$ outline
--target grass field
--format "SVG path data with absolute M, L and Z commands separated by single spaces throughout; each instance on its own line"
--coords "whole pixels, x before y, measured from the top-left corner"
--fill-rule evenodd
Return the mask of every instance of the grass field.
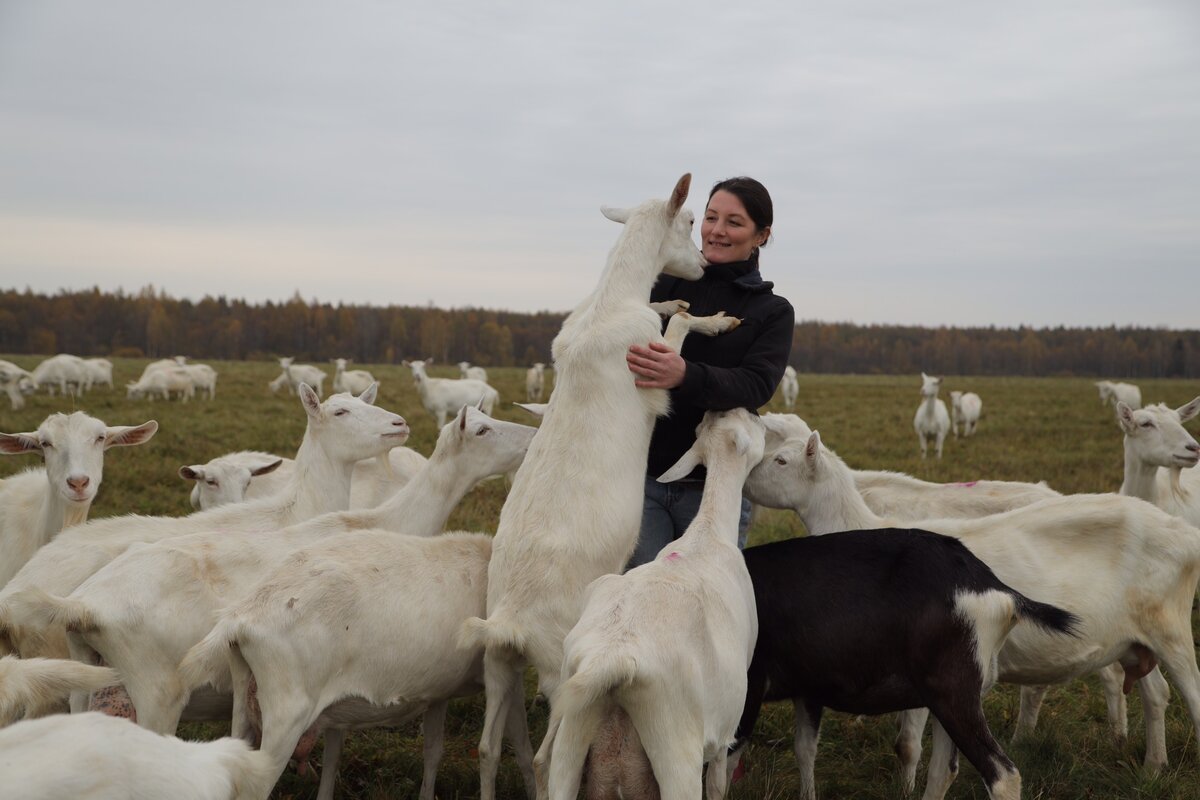
M 977 437 L 947 441 L 943 460 L 921 461 L 911 419 L 918 403 L 919 376 L 802 375 L 797 411 L 852 467 L 900 470 L 933 481 L 965 481 L 980 478 L 1045 481 L 1063 493 L 1116 491 L 1122 478 L 1122 440 L 1111 412 L 1101 407 L 1091 379 L 1054 379 L 945 377 L 943 399 L 952 388 L 978 392 L 985 403 Z M 185 404 L 126 400 L 124 389 L 98 389 L 79 399 L 35 395 L 21 412 L 13 412 L 0 396 L 0 431 L 32 431 L 49 413 L 82 409 L 112 424 L 135 424 L 155 418 L 161 426 L 156 438 L 139 448 L 110 450 L 93 517 L 130 513 L 187 514 L 189 485 L 176 475 L 180 465 L 200 463 L 230 450 L 259 449 L 292 456 L 303 434 L 305 416 L 296 397 L 270 394 L 265 385 L 280 372 L 275 362 L 210 362 L 220 373 L 216 401 Z M 1200 773 L 1196 737 L 1177 693 L 1172 694 L 1166 733 L 1171 766 L 1155 779 L 1142 775 L 1143 732 L 1139 702 L 1130 698 L 1130 741 L 1116 744 L 1108 733 L 1099 683 L 1090 678 L 1050 692 L 1034 739 L 1006 747 L 1023 775 L 1025 798 L 1200 798 Z M 891 798 L 900 795 L 891 745 L 895 730 L 891 716 L 861 720 L 831 712 L 825 718 L 816 769 L 822 798 Z M 337 796 L 350 799 L 416 798 L 420 777 L 421 743 L 416 724 L 403 729 L 352 735 L 343 758 Z M 797 773 L 791 750 L 791 709 L 780 704 L 764 715 L 750 747 L 748 776 L 731 790 L 734 800 L 797 797 Z M 478 797 L 475 755 L 483 713 L 482 696 L 455 702 L 447 721 L 446 754 L 437 780 L 439 798 Z M 407 369 L 397 365 L 362 365 L 382 382 L 378 404 L 405 416 L 413 430 L 409 445 L 428 456 L 436 437 L 432 418 L 421 408 Z M 504 496 L 502 481 L 489 481 L 470 493 L 451 517 L 450 528 L 494 532 Z M 523 398 L 523 369 L 488 369 L 502 400 L 498 417 L 529 423 L 529 416 L 510 401 Z M 1015 687 L 1001 686 L 986 699 L 992 731 L 1005 743 L 1010 738 L 1018 707 Z M 1200 381 L 1140 381 L 1145 401 L 1180 405 L 1200 394 Z M 755 521 L 750 544 L 804 534 L 791 512 L 765 511 Z M 987 795 L 972 768 L 962 761 L 962 771 L 948 797 L 985 799 Z M 315 798 L 316 782 L 287 772 L 273 797 Z M 508 757 L 501 768 L 500 797 L 524 797 L 515 764 Z M 138 376 L 145 361 L 114 360 L 117 387 Z M 30 457 L 0 458 L 0 478 L 35 463 Z M 545 705 L 536 705 L 529 714 L 535 747 L 545 727 Z M 210 737 L 223 733 L 219 725 L 185 726 L 183 736 Z M 30 369 L 37 357 L 1 356 Z M 457 377 L 455 368 L 434 368 L 433 377 Z M 768 410 L 782 410 L 777 396 Z

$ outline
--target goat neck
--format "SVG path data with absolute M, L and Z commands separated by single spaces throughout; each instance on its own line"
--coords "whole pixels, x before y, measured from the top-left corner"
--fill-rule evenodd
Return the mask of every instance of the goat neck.
M 1157 480 L 1158 466 L 1149 463 L 1138 455 L 1130 438 L 1127 434 L 1124 438 L 1124 479 L 1119 491 L 1121 495 L 1139 498 L 1159 507 L 1160 501 Z
M 350 491 L 353 463 L 340 462 L 329 455 L 327 451 L 306 434 L 297 452 L 290 489 L 293 511 L 296 519 L 308 519 L 332 511 L 348 509 L 350 500 Z
M 662 201 L 649 201 L 636 210 L 624 224 L 622 232 L 610 253 L 599 284 L 585 304 L 600 312 L 632 302 L 646 303 L 659 274 L 659 265 L 655 257 L 647 258 L 647 253 L 657 255 L 667 230 L 668 223 Z
M 807 503 L 795 509 L 810 535 L 820 535 L 840 531 L 879 528 L 885 523 L 870 510 L 856 488 L 852 472 L 839 457 L 827 450 L 823 455 L 823 466 L 821 479 L 814 484 Z

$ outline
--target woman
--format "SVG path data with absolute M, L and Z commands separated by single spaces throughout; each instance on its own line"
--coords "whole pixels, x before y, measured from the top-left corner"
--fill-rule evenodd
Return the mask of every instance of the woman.
M 697 512 L 706 474 L 702 465 L 683 481 L 661 485 L 655 480 L 681 457 L 695 440 L 695 430 L 706 410 L 756 409 L 767 403 L 775 392 L 788 361 L 794 330 L 794 312 L 789 301 L 772 293 L 773 284 L 762 280 L 758 267 L 759 250 L 770 238 L 774 212 L 770 196 L 763 184 L 746 176 L 719 181 L 711 190 L 701 227 L 702 252 L 709 265 L 701 279 L 694 282 L 663 276 L 652 290 L 650 301 L 681 299 L 690 302 L 689 312 L 700 317 L 722 311 L 743 321 L 737 329 L 715 337 L 689 336 L 678 354 L 660 343 L 631 347 L 626 359 L 638 387 L 670 389 L 671 414 L 656 421 L 649 452 L 644 507 L 639 540 L 629 567 L 652 561 L 660 549 L 683 533 Z M 744 547 L 750 512 L 750 504 L 744 500 L 738 545 Z

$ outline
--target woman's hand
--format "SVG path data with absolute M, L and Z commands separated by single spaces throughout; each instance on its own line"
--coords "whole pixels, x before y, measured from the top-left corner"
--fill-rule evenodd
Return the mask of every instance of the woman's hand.
M 649 346 L 631 345 L 626 357 L 628 369 L 640 378 L 635 378 L 635 386 L 642 388 L 655 388 L 670 389 L 682 384 L 686 370 L 686 361 L 676 352 L 662 343 L 649 343 Z

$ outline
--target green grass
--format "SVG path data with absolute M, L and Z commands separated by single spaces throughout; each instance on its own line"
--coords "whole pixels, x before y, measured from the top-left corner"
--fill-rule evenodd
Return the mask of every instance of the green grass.
M 1044 480 L 1062 492 L 1108 492 L 1120 486 L 1122 469 L 1121 438 L 1110 411 L 1103 409 L 1090 379 L 1045 379 L 945 376 L 943 397 L 952 389 L 976 390 L 985 403 L 977 437 L 946 442 L 944 459 L 921 461 L 911 423 L 919 398 L 918 376 L 802 375 L 797 410 L 852 467 L 901 470 L 935 482 L 980 479 Z M 156 418 L 162 427 L 156 437 L 140 448 L 110 450 L 93 518 L 131 512 L 178 515 L 188 512 L 188 485 L 177 476 L 177 468 L 237 449 L 260 449 L 291 456 L 300 440 L 305 419 L 296 397 L 269 394 L 265 384 L 280 372 L 273 362 L 210 362 L 220 373 L 216 401 L 184 404 L 125 400 L 124 390 L 99 389 L 78 400 L 37 394 L 20 413 L 11 411 L 0 396 L 0 431 L 32 431 L 50 412 L 82 409 L 112 424 L 134 424 Z M 1140 703 L 1130 697 L 1130 741 L 1118 744 L 1108 734 L 1099 683 L 1090 678 L 1050 691 L 1034 739 L 1005 747 L 1022 772 L 1025 798 L 1194 798 L 1200 796 L 1196 737 L 1177 691 L 1168 710 L 1167 742 L 1171 766 L 1157 779 L 1144 776 L 1139 767 L 1144 748 Z M 891 716 L 863 720 L 829 711 L 824 721 L 816 769 L 822 798 L 894 798 L 900 794 L 891 746 L 896 727 Z M 347 800 L 417 797 L 422 744 L 416 724 L 397 730 L 359 733 L 348 738 L 337 794 Z M 749 773 L 730 793 L 735 800 L 797 797 L 797 773 L 791 750 L 792 716 L 788 705 L 776 705 L 763 715 L 749 751 Z M 475 754 L 483 712 L 482 696 L 454 702 L 447 723 L 446 753 L 438 778 L 439 798 L 476 798 L 478 789 Z M 414 431 L 408 444 L 426 455 L 436 439 L 432 418 L 420 407 L 408 370 L 396 365 L 362 365 L 382 381 L 378 404 L 406 416 Z M 489 481 L 467 496 L 450 519 L 450 528 L 494 532 L 506 489 L 501 481 Z M 1011 736 L 1019 704 L 1015 687 L 1001 686 L 987 697 L 986 708 L 995 735 L 1005 743 Z M 523 370 L 492 368 L 488 371 L 503 400 L 498 417 L 528 423 L 532 421 L 509 401 L 523 398 Z M 765 510 L 757 517 L 750 536 L 753 544 L 804 534 L 791 512 Z M 1147 401 L 1181 405 L 1200 393 L 1196 381 L 1139 381 Z M 273 797 L 315 798 L 316 782 L 287 772 Z M 949 798 L 986 798 L 986 791 L 966 761 Z M 500 770 L 500 798 L 523 798 L 520 777 L 510 757 Z M 145 360 L 115 360 L 117 386 L 139 374 Z M 545 705 L 535 705 L 529 713 L 535 748 L 546 725 Z M 180 732 L 189 737 L 212 737 L 225 732 L 220 725 L 188 725 Z M 32 457 L 0 458 L 0 477 L 34 464 Z M 30 369 L 37 357 L 2 356 Z M 433 376 L 455 377 L 453 367 L 434 367 Z M 783 410 L 776 398 L 769 410 Z

